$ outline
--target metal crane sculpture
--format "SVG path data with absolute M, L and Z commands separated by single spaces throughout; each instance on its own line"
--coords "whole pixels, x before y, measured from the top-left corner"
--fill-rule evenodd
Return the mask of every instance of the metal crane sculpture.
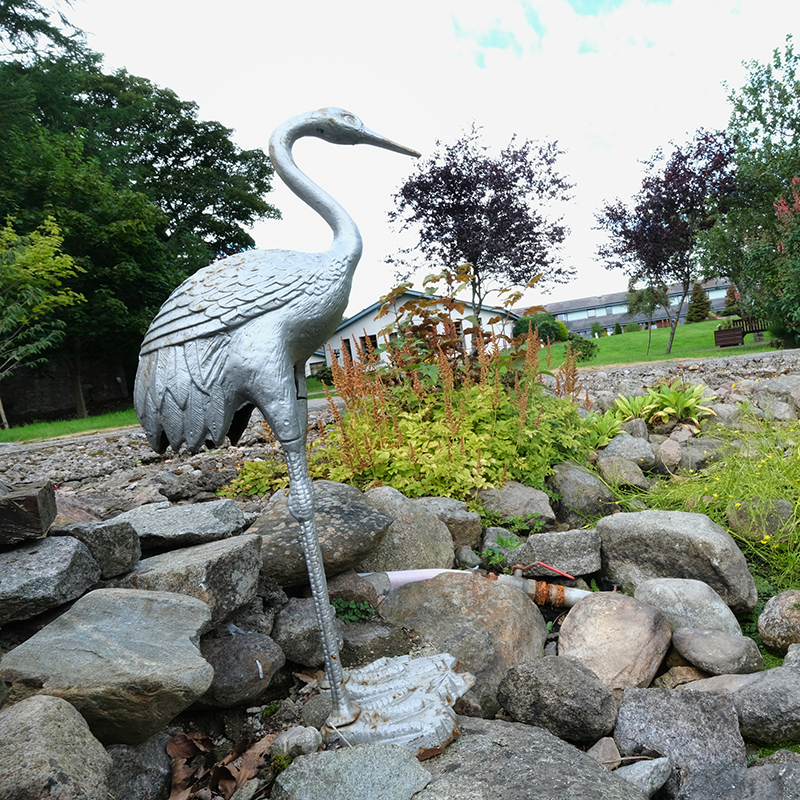
M 315 136 L 333 144 L 368 144 L 415 157 L 420 154 L 370 131 L 355 115 L 338 108 L 326 108 L 291 118 L 276 129 L 270 139 L 270 158 L 279 175 L 292 191 L 321 215 L 334 232 L 331 247 L 321 254 L 283 250 L 251 251 L 225 258 L 195 273 L 173 292 L 153 321 L 143 341 L 135 386 L 135 409 L 151 445 L 158 453 L 184 444 L 194 452 L 205 445 L 220 446 L 227 435 L 234 444 L 241 437 L 254 406 L 258 408 L 284 449 L 290 478 L 289 511 L 298 520 L 325 656 L 325 667 L 334 708 L 328 722 L 338 727 L 355 721 L 360 711 L 346 691 L 314 517 L 314 493 L 306 462 L 307 398 L 304 368 L 308 358 L 334 333 L 348 302 L 352 279 L 363 249 L 359 229 L 342 207 L 298 169 L 292 157 L 292 146 L 300 137 Z

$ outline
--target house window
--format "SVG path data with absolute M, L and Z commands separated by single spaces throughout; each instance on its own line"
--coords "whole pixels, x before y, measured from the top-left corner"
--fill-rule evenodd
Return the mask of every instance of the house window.
M 595 317 L 596 315 L 596 309 L 592 308 L 587 310 L 587 317 Z
M 613 307 L 611 306 L 606 306 L 605 309 L 605 311 L 607 315 L 611 315 L 613 312 Z
M 362 351 L 366 356 L 371 350 L 372 354 L 376 351 L 378 346 L 377 335 L 373 334 L 369 334 L 366 336 L 360 336 L 360 342 Z M 366 343 L 369 342 L 369 345 Z
M 349 338 L 343 338 L 342 341 L 343 349 L 347 357 L 352 361 L 352 351 Z

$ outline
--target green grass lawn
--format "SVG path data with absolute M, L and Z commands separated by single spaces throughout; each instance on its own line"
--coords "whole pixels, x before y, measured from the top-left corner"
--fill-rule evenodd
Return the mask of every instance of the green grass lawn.
M 747 334 L 744 345 L 722 348 L 714 346 L 714 333 L 719 321 L 711 321 L 677 326 L 671 354 L 666 354 L 670 331 L 668 327 L 605 337 L 595 340 L 598 346 L 597 355 L 589 362 L 579 362 L 578 366 L 592 368 L 602 366 L 655 362 L 669 360 L 703 359 L 774 350 L 767 342 L 754 344 L 752 334 Z M 555 369 L 563 362 L 565 343 L 558 343 L 552 346 L 552 365 Z M 652 337 L 648 356 L 648 337 L 651 332 Z
M 84 419 L 77 419 L 43 422 L 36 422 L 11 428 L 6 430 L 0 429 L 0 443 L 31 441 L 85 433 L 93 431 L 132 426 L 138 426 L 139 423 L 133 408 L 127 410 L 117 411 L 97 416 L 91 416 Z

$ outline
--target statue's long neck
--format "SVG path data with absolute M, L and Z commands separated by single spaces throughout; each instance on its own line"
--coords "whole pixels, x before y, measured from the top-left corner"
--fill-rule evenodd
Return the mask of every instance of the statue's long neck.
M 352 219 L 338 202 L 307 177 L 295 164 L 292 153 L 292 147 L 299 138 L 312 134 L 314 127 L 313 119 L 303 115 L 291 119 L 276 128 L 270 139 L 270 157 L 275 168 L 281 178 L 298 197 L 319 213 L 332 229 L 333 241 L 328 251 L 333 256 L 344 257 L 351 271 L 355 269 L 362 252 L 362 239 L 357 227 Z

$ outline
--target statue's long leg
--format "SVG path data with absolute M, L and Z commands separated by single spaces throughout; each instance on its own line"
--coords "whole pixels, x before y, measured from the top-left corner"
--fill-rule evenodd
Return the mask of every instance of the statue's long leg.
M 308 471 L 305 453 L 305 444 L 302 439 L 282 444 L 286 455 L 290 479 L 289 510 L 300 526 L 303 546 L 317 619 L 321 630 L 326 675 L 330 684 L 333 709 L 328 721 L 337 727 L 349 724 L 359 716 L 360 708 L 350 698 L 345 686 L 332 609 L 329 598 L 321 551 L 316 530 L 313 487 Z

